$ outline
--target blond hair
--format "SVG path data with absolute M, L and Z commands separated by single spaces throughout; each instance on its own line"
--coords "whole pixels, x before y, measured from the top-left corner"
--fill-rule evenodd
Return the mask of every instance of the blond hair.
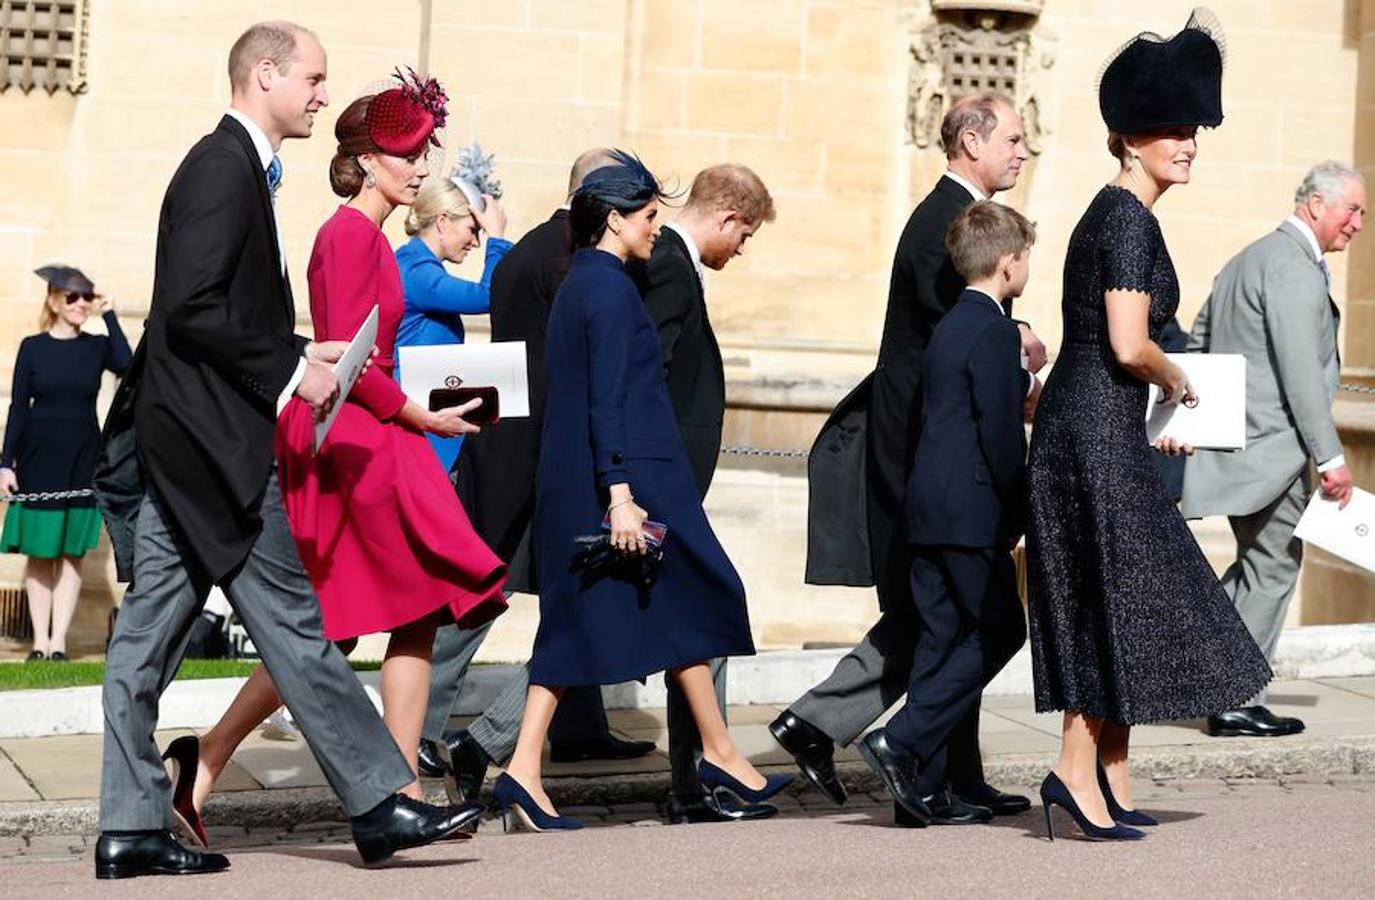
M 65 303 L 66 291 L 53 286 L 49 286 L 45 295 L 42 307 L 39 315 L 38 322 L 40 332 L 47 332 L 56 324 L 59 318 L 59 314 L 53 307 L 53 301 L 55 297 L 62 297 Z
M 250 26 L 232 45 L 228 60 L 228 73 L 232 89 L 236 92 L 246 89 L 249 84 L 254 66 L 262 59 L 270 60 L 278 70 L 285 74 L 296 57 L 297 41 L 300 35 L 314 36 L 314 32 L 293 23 L 284 21 L 264 21 Z
M 978 281 L 995 274 L 1001 259 L 1006 256 L 1018 256 L 1035 243 L 1035 226 L 1017 211 L 990 200 L 974 202 L 960 213 L 952 222 L 947 233 L 945 244 L 955 270 L 968 282 Z
M 686 210 L 702 213 L 709 213 L 730 210 L 736 212 L 745 222 L 753 225 L 773 221 L 776 216 L 773 200 L 761 178 L 747 166 L 735 164 L 718 164 L 703 170 L 694 178 L 685 206 Z
M 472 212 L 469 202 L 463 191 L 446 178 L 430 178 L 423 183 L 407 215 L 404 225 L 406 234 L 413 236 L 429 228 L 443 214 L 452 219 L 461 219 Z

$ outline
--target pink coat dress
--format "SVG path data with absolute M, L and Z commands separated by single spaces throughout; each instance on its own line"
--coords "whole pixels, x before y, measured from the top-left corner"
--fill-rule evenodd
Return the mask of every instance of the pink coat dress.
M 350 340 L 375 304 L 379 306 L 378 357 L 354 387 L 317 455 L 312 455 L 313 421 L 308 406 L 293 398 L 279 421 L 276 440 L 280 482 L 285 505 L 302 562 L 320 598 L 325 636 L 335 640 L 388 631 L 445 609 L 465 629 L 483 624 L 505 611 L 505 566 L 475 532 L 447 476 L 422 434 L 395 421 L 406 400 L 392 376 L 395 334 L 404 310 L 403 290 L 394 256 L 382 232 L 362 212 L 343 206 L 319 229 L 307 271 L 316 340 Z

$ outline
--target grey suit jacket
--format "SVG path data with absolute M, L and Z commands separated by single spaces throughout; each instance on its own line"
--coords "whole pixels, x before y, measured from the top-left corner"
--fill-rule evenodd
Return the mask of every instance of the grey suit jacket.
M 1195 322 L 1187 349 L 1191 351 L 1244 354 L 1247 368 L 1246 449 L 1235 452 L 1199 450 L 1187 462 L 1181 509 L 1186 517 L 1218 514 L 1249 515 L 1268 505 L 1305 471 L 1309 460 L 1320 465 L 1343 452 L 1330 408 L 1339 385 L 1338 314 L 1309 241 L 1288 221 L 1232 258 L 1216 277 L 1211 294 Z

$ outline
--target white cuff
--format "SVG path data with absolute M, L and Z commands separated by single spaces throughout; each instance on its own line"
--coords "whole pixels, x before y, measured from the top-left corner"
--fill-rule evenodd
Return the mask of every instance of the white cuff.
M 298 364 L 291 378 L 277 399 L 276 408 L 276 416 L 280 417 L 286 405 L 290 401 L 303 378 L 306 371 L 307 359 L 303 356 L 298 360 Z
M 1038 382 L 1038 379 L 1036 375 L 1027 371 L 1028 377 L 1028 385 L 1025 396 L 1029 398 L 1034 391 Z
M 1322 463 L 1317 466 L 1317 470 L 1321 474 L 1346 465 L 1344 454 L 1338 454 L 1337 456 Z

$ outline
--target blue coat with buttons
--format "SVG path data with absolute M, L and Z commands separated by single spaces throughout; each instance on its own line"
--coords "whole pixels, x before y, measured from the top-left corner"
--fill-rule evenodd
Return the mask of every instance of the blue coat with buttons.
M 546 354 L 549 389 L 537 483 L 533 540 L 541 594 L 541 618 L 530 665 L 532 683 L 561 686 L 615 683 L 718 657 L 753 653 L 743 585 L 707 521 L 664 381 L 659 336 L 619 258 L 599 250 L 578 250 L 555 300 L 548 324 Z M 585 587 L 570 569 L 577 536 L 598 533 L 608 505 L 608 487 L 628 482 L 637 503 L 668 528 L 661 573 L 648 590 L 615 578 L 603 578 Z

